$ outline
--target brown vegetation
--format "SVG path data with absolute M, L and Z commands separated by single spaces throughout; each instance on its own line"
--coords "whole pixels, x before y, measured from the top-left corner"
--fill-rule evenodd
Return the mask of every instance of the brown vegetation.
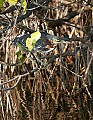
M 0 75 L 0 114 L 1 120 L 92 120 L 93 118 L 93 4 L 92 0 L 85 0 L 81 1 L 77 0 L 70 1 L 70 0 L 63 1 L 61 0 L 36 0 L 39 2 L 32 2 L 28 0 L 28 5 L 26 14 L 22 15 L 22 11 L 20 10 L 18 5 L 10 6 L 6 3 L 0 14 Z M 48 33 L 59 37 L 66 41 L 65 43 L 61 42 L 56 44 L 56 49 L 47 54 L 42 53 L 32 53 L 31 56 L 33 60 L 27 58 L 27 53 L 22 53 L 26 57 L 24 62 L 19 62 L 16 53 L 20 48 L 11 44 L 16 36 L 28 33 L 32 33 L 39 30 L 47 31 Z M 46 1 L 45 5 L 44 1 Z

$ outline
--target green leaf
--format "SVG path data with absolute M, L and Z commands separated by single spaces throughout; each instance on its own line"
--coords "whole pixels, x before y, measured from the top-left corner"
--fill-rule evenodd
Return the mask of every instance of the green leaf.
M 31 34 L 31 38 L 27 38 L 26 42 L 26 46 L 30 52 L 33 48 L 34 48 L 37 41 L 38 40 L 40 39 L 41 35 L 41 33 L 39 32 L 35 32 Z
M 25 52 L 25 48 L 19 43 L 17 43 L 17 44 L 20 49 L 20 50 Z
M 27 4 L 26 0 L 22 0 L 21 5 L 22 8 L 23 6 L 23 12 L 25 15 L 26 12 Z
M 16 54 L 19 60 L 22 56 L 21 51 L 17 51 Z
M 31 38 L 27 38 L 26 43 L 26 48 L 27 46 L 29 51 L 30 51 L 35 47 L 36 41 L 36 40 Z
M 3 5 L 3 2 L 6 0 L 0 0 L 0 9 Z
M 36 42 L 39 38 L 40 40 L 41 34 L 38 30 L 37 32 L 35 32 L 31 34 L 31 38 L 36 40 Z
M 20 62 L 24 62 L 25 58 L 21 52 L 22 51 L 18 51 L 19 52 L 16 52 L 17 57 L 19 58 L 17 59 L 22 61 Z
M 7 2 L 12 5 L 14 5 L 19 1 L 17 0 L 4 0 Z
M 32 38 L 27 38 L 26 42 L 26 46 L 30 52 L 33 48 L 32 43 Z

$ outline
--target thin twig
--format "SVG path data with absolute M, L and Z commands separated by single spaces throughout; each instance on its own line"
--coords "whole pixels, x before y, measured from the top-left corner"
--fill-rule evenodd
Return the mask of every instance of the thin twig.
M 83 84 L 86 89 L 87 92 L 91 99 L 93 97 L 91 95 L 85 82 L 85 81 L 87 77 L 88 72 L 91 65 L 93 59 L 93 55 L 92 54 L 87 68 L 85 72 L 85 76 L 83 80 Z

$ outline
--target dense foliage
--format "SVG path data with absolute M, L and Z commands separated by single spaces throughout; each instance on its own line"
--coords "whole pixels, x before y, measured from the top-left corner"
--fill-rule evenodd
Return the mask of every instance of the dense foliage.
M 93 120 L 93 4 L 92 0 L 81 0 L 83 1 L 75 0 L 72 1 L 68 0 L 63 1 L 61 0 L 0 0 L 0 120 Z

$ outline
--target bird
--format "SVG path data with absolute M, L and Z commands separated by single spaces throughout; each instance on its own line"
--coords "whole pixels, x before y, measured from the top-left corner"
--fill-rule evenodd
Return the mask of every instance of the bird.
M 18 36 L 12 41 L 12 44 L 16 45 L 14 46 L 19 46 L 21 49 L 22 50 L 26 52 L 30 51 L 37 52 L 48 53 L 53 50 L 55 49 L 57 43 L 60 43 L 61 40 L 63 43 L 67 41 L 64 41 L 64 38 L 61 38 L 57 36 L 51 35 L 49 33 L 40 31 L 41 32 L 37 31 L 31 34 L 26 34 Z M 67 39 L 68 41 L 68 38 Z

